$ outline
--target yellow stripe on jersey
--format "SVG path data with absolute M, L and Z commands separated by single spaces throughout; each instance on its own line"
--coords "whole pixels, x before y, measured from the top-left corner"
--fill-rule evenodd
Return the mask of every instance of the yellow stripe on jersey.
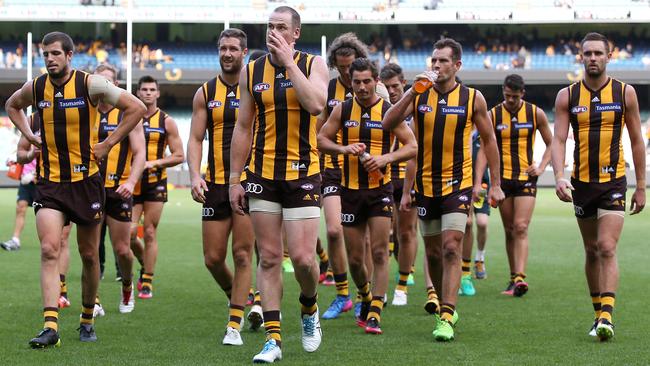
M 327 108 L 329 116 L 337 105 L 353 97 L 353 91 L 351 87 L 346 87 L 341 80 L 339 76 L 330 80 L 328 87 Z M 324 154 L 322 158 L 324 161 L 323 165 L 320 169 L 340 169 L 338 156 L 334 157 L 328 154 Z M 340 144 L 341 140 L 341 132 L 339 131 L 336 138 L 336 142 Z
M 372 107 L 362 107 L 355 98 L 343 102 L 341 118 L 342 146 L 361 142 L 366 145 L 366 152 L 373 156 L 377 156 L 389 153 L 394 139 L 393 133 L 383 130 L 381 120 L 391 104 L 380 98 Z M 342 174 L 341 185 L 350 189 L 368 189 L 377 188 L 391 181 L 391 172 L 390 165 L 383 169 L 383 178 L 379 180 L 373 180 L 363 166 L 358 156 L 350 155 L 342 155 Z
M 43 145 L 39 165 L 40 178 L 52 182 L 74 182 L 83 180 L 99 172 L 98 166 L 91 151 L 92 146 L 97 142 L 96 127 L 95 128 L 97 109 L 88 96 L 87 85 L 88 74 L 81 71 L 73 70 L 68 80 L 62 86 L 57 86 L 52 83 L 47 73 L 33 80 L 33 100 L 41 119 L 41 136 Z
M 440 93 L 433 88 L 418 96 L 414 101 L 414 125 L 418 138 L 417 168 L 414 189 L 425 196 L 434 198 L 444 196 L 472 186 L 472 164 L 471 143 L 472 121 L 475 93 L 475 89 L 458 84 L 452 90 L 446 93 Z
M 625 176 L 625 164 L 622 143 L 622 133 L 625 123 L 625 101 L 624 94 L 626 84 L 610 78 L 606 84 L 598 90 L 594 91 L 589 89 L 582 81 L 569 86 L 569 118 L 573 131 L 575 140 L 573 178 L 583 182 L 603 183 Z
M 215 184 L 227 184 L 230 172 L 230 149 L 233 130 L 238 116 L 239 102 L 239 84 L 231 85 L 226 84 L 219 76 L 203 84 L 203 91 L 206 102 L 206 106 L 208 113 L 207 129 L 208 145 L 208 166 L 206 174 L 206 180 Z
M 130 174 L 132 158 L 132 153 L 128 134 L 122 141 L 112 147 L 105 161 L 100 164 L 100 171 L 105 181 L 104 186 L 107 188 L 115 188 L 126 182 Z M 113 133 L 122 119 L 122 112 L 115 107 L 106 113 L 98 113 L 98 120 L 97 124 L 99 141 L 103 141 Z
M 248 168 L 250 172 L 269 180 L 294 180 L 316 174 L 320 172 L 316 133 L 316 117 L 301 107 L 286 69 L 272 64 L 268 55 L 247 64 L 248 80 L 247 87 L 255 102 L 256 116 L 254 125 L 251 158 Z M 294 61 L 304 75 L 309 77 L 314 56 L 296 51 Z
M 503 103 L 496 106 L 490 111 L 501 160 L 500 168 L 501 172 L 501 178 L 505 179 L 525 181 L 528 180 L 527 169 L 533 162 L 533 151 L 537 125 L 536 115 L 537 107 L 530 103 L 523 101 L 520 107 L 517 111 L 509 112 Z
M 165 125 L 165 121 L 167 114 L 159 109 L 157 109 L 155 113 L 149 117 L 145 117 L 142 121 L 144 130 L 146 146 L 146 161 L 158 160 L 163 158 L 168 145 Z M 155 183 L 167 178 L 167 173 L 166 168 L 155 168 L 151 169 L 145 169 L 143 175 L 143 179 L 147 179 L 147 183 Z

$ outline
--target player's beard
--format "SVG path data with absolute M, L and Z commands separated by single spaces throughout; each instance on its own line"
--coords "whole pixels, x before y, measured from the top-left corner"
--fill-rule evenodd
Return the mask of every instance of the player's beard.
M 224 68 L 224 63 L 220 58 L 219 63 L 220 61 L 220 67 L 222 71 L 222 73 L 227 74 L 237 74 L 239 73 L 241 69 L 242 63 L 241 61 L 237 62 L 238 61 L 234 61 L 230 64 L 233 65 L 227 70 L 225 66 Z
M 52 72 L 51 73 L 48 68 L 47 72 L 51 79 L 59 79 L 64 77 L 67 73 L 69 69 L 69 67 L 67 64 L 65 67 L 61 69 L 62 70 L 56 73 Z

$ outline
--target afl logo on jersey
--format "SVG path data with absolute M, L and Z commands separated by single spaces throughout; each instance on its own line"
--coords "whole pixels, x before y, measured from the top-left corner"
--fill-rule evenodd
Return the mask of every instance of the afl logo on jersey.
M 499 124 L 496 126 L 496 130 L 501 131 L 508 129 L 509 126 L 506 124 Z
M 254 84 L 253 91 L 256 92 L 260 93 L 270 89 L 270 85 L 267 83 L 259 83 L 255 85 Z
M 572 108 L 571 111 L 572 114 L 578 114 L 582 113 L 587 112 L 588 108 L 585 106 L 576 106 Z
M 221 107 L 222 105 L 221 101 L 215 100 L 211 100 L 213 101 L 208 102 L 207 106 L 209 109 L 213 109 Z
M 418 111 L 421 113 L 428 113 L 433 111 L 432 107 L 428 105 L 423 104 L 418 106 Z
M 37 106 L 38 106 L 39 109 L 46 109 L 51 107 L 51 102 L 47 100 L 43 100 L 39 102 Z
M 340 101 L 336 99 L 332 99 L 328 101 L 328 106 L 330 107 L 334 107 L 338 105 L 339 103 L 340 105 Z
M 347 128 L 352 128 L 360 126 L 358 121 L 350 120 L 349 120 L 345 122 L 344 125 Z

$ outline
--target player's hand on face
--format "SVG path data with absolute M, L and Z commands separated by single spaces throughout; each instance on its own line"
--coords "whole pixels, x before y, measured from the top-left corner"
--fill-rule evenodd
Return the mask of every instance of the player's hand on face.
M 280 34 L 273 30 L 272 29 L 269 33 L 267 46 L 270 52 L 274 55 L 276 59 L 275 61 L 282 67 L 286 67 L 293 63 L 293 47 L 294 43 L 289 44 Z
M 128 199 L 132 197 L 133 192 L 134 188 L 134 184 L 128 181 L 123 184 L 122 184 L 116 189 L 116 193 L 122 198 L 124 199 Z
M 632 196 L 630 207 L 631 212 L 631 216 L 641 212 L 644 208 L 646 200 L 646 195 L 645 188 L 640 188 L 640 187 L 635 190 L 635 191 Z
M 574 189 L 571 183 L 566 178 L 561 178 L 556 181 L 556 194 L 561 201 L 566 202 L 572 202 L 572 198 L 571 193 Z
M 207 185 L 204 179 L 199 179 L 196 181 L 192 181 L 191 184 L 191 193 L 193 200 L 199 203 L 205 203 L 206 198 L 205 196 L 205 192 L 208 191 Z
M 240 215 L 246 215 L 244 210 L 246 206 L 245 193 L 244 189 L 241 184 L 231 184 L 229 187 L 229 193 L 230 203 L 232 210 L 236 213 Z

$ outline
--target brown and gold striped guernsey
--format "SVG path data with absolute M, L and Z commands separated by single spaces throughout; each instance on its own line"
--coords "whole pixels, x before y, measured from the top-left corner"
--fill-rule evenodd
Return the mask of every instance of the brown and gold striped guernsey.
M 40 137 L 40 128 L 41 124 L 39 112 L 33 112 L 29 117 L 30 128 L 33 134 Z M 36 181 L 40 178 L 40 154 L 37 154 L 36 158 L 35 175 Z
M 206 175 L 206 181 L 216 184 L 227 184 L 230 172 L 230 149 L 233 130 L 238 116 L 239 104 L 239 88 L 238 84 L 230 85 L 224 82 L 220 76 L 219 76 L 203 84 L 202 89 L 206 103 L 206 107 L 208 114 L 207 129 L 208 145 L 208 165 Z
M 363 106 L 354 98 L 343 102 L 341 118 L 342 146 L 361 142 L 366 145 L 366 150 L 370 155 L 377 156 L 389 153 L 393 143 L 394 137 L 392 133 L 383 129 L 381 122 L 385 113 L 390 108 L 391 104 L 381 98 L 373 105 L 369 107 Z M 369 189 L 381 187 L 391 181 L 391 170 L 389 165 L 383 169 L 384 177 L 379 181 L 370 179 L 358 156 L 350 155 L 342 155 L 342 172 L 341 185 L 349 189 Z
M 95 124 L 97 120 L 97 106 L 93 104 L 88 94 L 87 84 L 88 74 L 77 70 L 73 70 L 68 80 L 59 87 L 52 83 L 47 73 L 33 80 L 33 101 L 41 120 L 40 127 L 42 143 L 41 156 L 39 164 L 39 178 L 51 182 L 75 182 L 83 180 L 99 172 L 98 164 L 94 159 L 91 148 L 97 141 L 96 129 Z
M 330 80 L 328 87 L 327 106 L 328 116 L 330 116 L 334 108 L 339 104 L 353 97 L 353 91 L 351 87 L 346 87 L 341 80 L 339 76 Z M 321 170 L 328 169 L 340 169 L 338 156 L 334 157 L 328 154 L 324 154 L 322 158 L 322 162 Z M 341 138 L 340 130 L 337 134 L 336 142 L 340 144 Z
M 501 160 L 500 169 L 501 178 L 505 179 L 525 181 L 529 179 L 526 170 L 533 162 L 533 151 L 535 138 L 537 127 L 537 107 L 523 100 L 521 105 L 517 111 L 509 112 L 503 103 L 496 106 L 490 110 L 491 117 Z
M 250 172 L 268 180 L 294 180 L 320 173 L 316 128 L 316 116 L 312 115 L 300 105 L 291 81 L 285 68 L 273 64 L 268 55 L 246 65 L 248 76 L 248 89 L 255 102 L 255 110 L 256 116 L 253 131 L 252 151 L 248 168 Z M 294 55 L 294 61 L 304 76 L 309 77 L 314 56 L 297 50 Z
M 120 185 L 126 182 L 130 174 L 132 159 L 132 153 L 128 134 L 122 141 L 112 147 L 105 161 L 100 164 L 100 171 L 104 180 L 104 184 L 105 188 L 116 188 Z M 107 137 L 111 135 L 121 121 L 123 113 L 115 107 L 106 113 L 98 112 L 98 136 L 100 142 L 104 141 Z
M 624 96 L 626 84 L 611 78 L 598 90 L 594 91 L 589 89 L 582 81 L 569 86 L 569 120 L 572 127 L 575 141 L 574 158 L 574 164 L 572 178 L 582 182 L 602 183 L 611 181 L 625 176 L 625 164 L 622 143 L 622 134 L 625 123 L 625 100 Z
M 417 168 L 415 180 L 415 190 L 425 196 L 435 198 L 445 196 L 463 189 L 472 187 L 472 163 L 471 140 L 473 108 L 476 91 L 458 83 L 453 89 L 446 93 L 439 93 L 434 87 L 415 98 L 414 103 L 414 125 L 418 138 Z
M 167 114 L 159 109 L 157 109 L 155 113 L 149 117 L 145 117 L 142 121 L 144 130 L 146 146 L 146 161 L 158 160 L 163 158 L 168 145 L 167 140 L 167 136 L 165 126 L 165 121 Z M 145 169 L 143 175 L 143 179 L 147 179 L 147 183 L 152 184 L 167 178 L 166 168 L 155 168 L 153 169 Z
M 391 175 L 393 180 L 402 180 L 405 178 L 406 166 L 407 162 L 405 161 L 397 164 L 392 164 L 391 169 Z M 393 145 L 392 151 L 396 150 L 404 146 L 396 139 Z M 411 126 L 413 120 L 413 116 L 408 116 L 404 122 L 409 126 Z

